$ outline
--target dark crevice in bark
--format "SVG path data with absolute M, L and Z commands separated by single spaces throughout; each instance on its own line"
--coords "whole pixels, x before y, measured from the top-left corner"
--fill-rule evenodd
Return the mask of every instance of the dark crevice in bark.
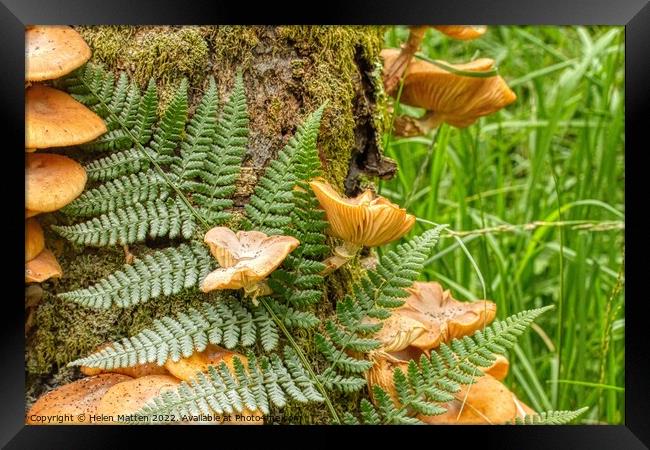
M 363 175 L 379 177 L 383 179 L 391 179 L 397 170 L 396 163 L 389 158 L 383 156 L 378 143 L 379 137 L 373 122 L 373 115 L 376 102 L 375 87 L 370 75 L 373 69 L 371 64 L 364 55 L 362 47 L 356 46 L 355 61 L 361 79 L 361 83 L 354 100 L 354 113 L 356 120 L 355 133 L 355 148 L 352 153 L 349 170 L 345 182 L 345 191 L 347 196 L 354 196 L 360 193 L 360 176 Z

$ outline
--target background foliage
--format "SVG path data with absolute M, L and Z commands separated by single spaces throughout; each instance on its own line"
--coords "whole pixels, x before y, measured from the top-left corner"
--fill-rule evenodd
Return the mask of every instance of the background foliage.
M 543 305 L 556 304 L 556 310 L 542 316 L 510 353 L 511 371 L 505 383 L 537 411 L 591 408 L 578 421 L 582 423 L 623 423 L 624 417 L 624 31 L 622 27 L 529 27 L 491 26 L 483 38 L 468 42 L 454 41 L 433 30 L 428 32 L 421 51 L 427 56 L 459 63 L 480 56 L 495 59 L 501 74 L 519 97 L 513 105 L 462 130 L 444 126 L 430 136 L 404 139 L 385 136 L 386 153 L 399 163 L 398 177 L 380 184 L 380 193 L 403 206 L 422 220 L 449 224 L 454 231 L 477 231 L 443 236 L 435 256 L 427 263 L 424 278 L 441 281 L 460 298 L 481 298 L 484 294 L 498 304 L 498 318 Z M 403 27 L 391 27 L 385 35 L 387 47 L 395 47 L 405 41 L 408 31 Z M 431 226 L 420 220 L 413 234 Z

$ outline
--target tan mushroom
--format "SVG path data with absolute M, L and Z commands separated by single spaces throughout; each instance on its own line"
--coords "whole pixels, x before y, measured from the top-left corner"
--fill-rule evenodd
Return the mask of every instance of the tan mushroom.
M 300 243 L 296 238 L 288 236 L 268 236 L 264 233 L 257 231 L 240 231 L 236 233 L 225 227 L 214 227 L 206 233 L 204 240 L 209 246 L 212 254 L 217 260 L 221 267 L 208 274 L 200 285 L 200 289 L 204 292 L 223 289 L 244 289 L 245 293 L 255 298 L 260 295 L 266 295 L 271 292 L 264 281 Z
M 325 262 L 328 267 L 324 273 L 328 273 L 336 269 L 352 258 L 362 246 L 373 247 L 380 246 L 401 238 L 412 228 L 415 222 L 415 216 L 408 214 L 404 208 L 392 203 L 383 197 L 374 195 L 369 189 L 355 198 L 346 198 L 340 195 L 329 183 L 322 179 L 314 179 L 309 184 L 325 213 L 329 226 L 329 234 L 344 241 L 344 245 L 335 248 L 334 255 Z
M 41 251 L 37 257 L 27 262 L 25 266 L 25 282 L 30 283 L 34 282 L 39 283 L 51 278 L 60 278 L 62 275 L 62 269 L 53 253 L 48 249 L 46 248 Z
M 481 37 L 487 30 L 487 26 L 483 25 L 472 26 L 458 25 L 438 25 L 433 27 L 439 31 L 452 38 L 460 40 L 472 40 Z
M 25 211 L 25 215 L 26 219 L 37 215 L 41 213 L 42 212 L 26 209 Z
M 45 248 L 45 244 L 43 230 L 38 221 L 33 218 L 31 218 L 25 221 L 25 260 L 26 262 L 31 260 L 38 256 L 43 250 Z
M 150 375 L 129 380 L 112 386 L 103 396 L 100 400 L 97 406 L 97 414 L 112 417 L 113 421 L 119 422 L 118 415 L 128 416 L 136 413 L 142 409 L 149 401 L 169 390 L 173 390 L 180 384 L 180 380 L 174 377 L 167 375 Z
M 96 376 L 84 378 L 57 388 L 40 397 L 33 405 L 27 414 L 26 419 L 26 424 L 41 424 L 52 425 L 69 423 L 82 424 L 90 424 L 90 414 L 96 414 L 100 400 L 109 389 L 119 383 L 128 382 L 131 378 L 125 375 L 113 374 L 104 374 Z
M 223 361 L 232 372 L 234 368 L 233 358 L 238 357 L 246 368 L 247 358 L 243 355 L 228 350 L 212 344 L 209 344 L 206 349 L 200 352 L 194 352 L 191 356 L 174 361 L 170 358 L 165 364 L 165 368 L 174 376 L 184 381 L 188 381 L 196 376 L 200 372 L 207 372 L 210 365 L 214 365 L 217 369 Z
M 61 155 L 44 153 L 26 154 L 26 206 L 27 210 L 42 212 L 48 212 L 58 210 L 72 201 L 83 191 L 87 178 L 85 170 L 81 165 L 72 159 Z
M 505 424 L 519 417 L 535 413 L 532 409 L 519 400 L 506 386 L 490 375 L 485 375 L 477 379 L 474 384 L 463 386 L 459 392 L 455 394 L 455 399 L 441 406 L 445 407 L 447 411 L 441 415 L 431 416 L 417 416 L 427 424 L 472 424 L 476 425 L 493 424 Z
M 500 381 L 504 380 L 508 374 L 509 370 L 509 361 L 505 356 L 501 355 L 496 355 L 496 360 L 489 367 L 481 369 L 484 374 L 490 375 Z
M 84 64 L 91 56 L 91 50 L 78 32 L 68 26 L 35 26 L 26 29 L 25 38 L 25 62 L 26 72 L 25 79 L 29 81 L 39 81 L 55 79 L 67 74 Z
M 80 370 L 84 375 L 89 376 L 97 375 L 103 373 L 116 373 L 126 375 L 135 378 L 151 375 L 169 375 L 169 373 L 164 366 L 159 366 L 154 363 L 147 363 L 143 364 L 139 364 L 131 367 L 126 367 L 107 369 L 97 368 L 95 367 L 81 366 Z M 111 344 L 109 343 L 105 343 L 96 348 L 95 352 L 100 351 Z
M 449 290 L 444 290 L 438 282 L 415 282 L 412 287 L 407 290 L 412 294 L 405 300 L 405 304 L 393 311 L 390 318 L 386 319 L 382 328 L 375 337 L 383 343 L 384 350 L 392 352 L 402 350 L 410 346 L 426 351 L 436 348 L 443 342 L 448 342 L 452 339 L 466 336 L 488 325 L 496 317 L 496 305 L 492 302 L 486 300 L 470 302 L 462 302 L 453 298 Z M 413 332 L 414 327 L 420 329 L 418 333 Z
M 26 90 L 25 105 L 25 148 L 36 149 L 77 145 L 91 141 L 107 131 L 105 123 L 99 116 L 66 93 L 52 88 L 40 85 L 33 85 Z
M 429 111 L 419 120 L 412 119 L 409 125 L 419 133 L 424 133 L 442 123 L 446 123 L 459 128 L 467 127 L 481 117 L 498 111 L 516 100 L 516 95 L 500 76 L 470 76 L 458 74 L 427 61 L 412 60 L 406 71 L 400 102 L 412 106 L 423 108 Z M 455 71 L 478 74 L 494 71 L 494 60 L 483 58 L 464 64 L 452 64 L 439 62 Z M 384 67 L 390 67 L 393 61 L 399 57 L 399 50 L 388 49 L 381 52 L 384 62 Z M 403 129 L 408 129 L 403 125 L 397 125 Z

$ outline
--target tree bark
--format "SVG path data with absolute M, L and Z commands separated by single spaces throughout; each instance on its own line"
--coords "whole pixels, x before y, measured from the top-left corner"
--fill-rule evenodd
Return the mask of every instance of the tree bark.
M 244 206 L 265 167 L 294 134 L 299 123 L 326 100 L 329 104 L 323 117 L 318 143 L 319 152 L 326 177 L 349 195 L 359 192 L 363 175 L 389 177 L 395 172 L 395 164 L 380 155 L 385 108 L 379 55 L 383 42 L 383 29 L 376 27 L 243 27 L 219 26 L 183 27 L 101 27 L 78 27 L 93 51 L 92 62 L 101 63 L 116 73 L 124 70 L 143 88 L 152 76 L 157 82 L 163 106 L 182 78 L 189 79 L 192 111 L 211 75 L 216 79 L 222 102 L 226 99 L 238 70 L 243 70 L 250 118 L 249 148 L 235 198 L 235 206 Z M 58 293 L 86 286 L 118 269 L 124 262 L 123 248 L 76 248 L 49 232 L 47 238 L 52 244 L 64 270 L 64 277 L 59 281 L 44 284 L 44 297 L 35 312 L 26 350 L 28 385 L 28 402 L 50 387 L 77 377 L 79 371 L 64 367 L 68 362 L 89 353 L 102 343 L 137 333 L 155 318 L 181 311 L 202 301 L 197 295 L 161 298 L 124 310 L 98 311 L 63 302 L 54 296 Z M 320 306 L 321 312 L 331 311 L 336 299 L 346 291 L 355 268 L 351 267 L 332 278 L 327 287 L 329 304 Z M 289 421 L 318 421 L 313 412 L 299 413 Z M 150 244 L 133 245 L 130 251 L 137 256 L 152 250 Z M 56 221 L 56 215 L 49 215 L 43 222 Z M 89 158 L 80 152 L 80 159 Z

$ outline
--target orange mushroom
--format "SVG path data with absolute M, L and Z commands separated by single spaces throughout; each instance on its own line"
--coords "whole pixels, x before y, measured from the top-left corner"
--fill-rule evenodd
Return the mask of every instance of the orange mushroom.
M 49 249 L 45 248 L 40 252 L 38 256 L 27 262 L 25 266 L 25 282 L 30 283 L 34 282 L 39 283 L 51 278 L 60 278 L 62 275 L 62 269 L 53 253 Z
M 25 80 L 30 81 L 39 81 L 55 79 L 67 74 L 84 64 L 91 56 L 91 50 L 78 32 L 68 26 L 33 26 L 26 29 L 25 38 L 25 65 L 26 69 Z
M 412 287 L 407 289 L 411 294 L 405 301 L 404 305 L 394 310 L 375 337 L 383 343 L 385 351 L 399 351 L 411 346 L 423 351 L 427 351 L 437 347 L 443 342 L 448 342 L 452 339 L 466 336 L 488 325 L 496 317 L 496 305 L 492 302 L 486 300 L 470 302 L 462 302 L 453 298 L 449 290 L 443 291 L 442 286 L 436 282 L 415 282 Z M 412 332 L 413 328 L 422 329 L 417 333 Z
M 101 399 L 111 388 L 119 383 L 128 382 L 131 378 L 125 375 L 113 374 L 104 374 L 81 379 L 59 387 L 41 396 L 33 405 L 27 414 L 26 419 L 26 424 L 38 424 L 51 425 L 72 423 L 77 424 L 90 424 L 89 416 L 97 413 L 99 403 Z
M 487 30 L 487 26 L 483 25 L 474 26 L 454 25 L 438 25 L 432 27 L 452 38 L 460 40 L 472 40 L 482 36 Z
M 63 91 L 40 85 L 33 85 L 26 90 L 25 105 L 25 148 L 33 149 L 69 146 L 85 143 L 93 140 L 107 131 L 104 121 L 96 114 Z
M 236 233 L 225 227 L 214 227 L 206 233 L 204 240 L 209 246 L 212 254 L 217 260 L 221 267 L 208 274 L 200 285 L 200 289 L 204 292 L 223 289 L 244 289 L 246 295 L 251 295 L 254 301 L 257 296 L 266 295 L 271 292 L 264 280 L 271 274 L 300 243 L 296 238 L 288 236 L 268 236 L 264 233 L 257 231 L 240 231 Z
M 495 424 L 505 424 L 518 417 L 522 418 L 526 415 L 535 414 L 533 410 L 522 402 L 502 383 L 490 375 L 485 375 L 477 379 L 473 384 L 462 386 L 461 390 L 455 394 L 455 399 L 442 405 L 448 410 L 441 415 L 429 416 L 418 416 L 422 421 L 428 424 L 443 424 L 447 425 L 460 424 L 472 424 L 476 425 Z
M 391 202 L 383 197 L 374 195 L 369 189 L 355 198 L 346 198 L 342 196 L 328 183 L 322 179 L 314 179 L 309 184 L 325 213 L 329 226 L 329 234 L 344 241 L 344 245 L 335 248 L 334 256 L 324 262 L 328 267 L 324 273 L 328 273 L 336 269 L 352 258 L 362 246 L 373 247 L 380 246 L 401 238 L 411 229 L 415 222 L 415 216 L 408 214 L 406 210 Z
M 168 359 L 164 367 L 168 370 L 170 374 L 184 381 L 188 381 L 196 376 L 200 372 L 207 372 L 210 365 L 218 367 L 223 361 L 232 372 L 234 369 L 233 357 L 239 358 L 244 365 L 247 363 L 247 358 L 243 355 L 228 350 L 212 344 L 209 344 L 206 349 L 200 352 L 194 352 L 191 356 L 174 361 L 172 359 Z
M 58 210 L 69 203 L 82 193 L 86 183 L 87 176 L 84 168 L 74 160 L 65 156 L 54 154 L 36 153 L 26 155 L 26 207 L 28 211 L 48 212 Z
M 516 95 L 499 75 L 469 76 L 460 73 L 466 72 L 480 75 L 494 70 L 494 60 L 483 58 L 464 64 L 439 63 L 451 69 L 447 70 L 427 61 L 413 60 L 407 68 L 399 102 L 412 106 L 423 108 L 428 111 L 422 119 L 412 121 L 411 127 L 419 133 L 424 133 L 442 123 L 446 123 L 459 128 L 467 127 L 481 117 L 498 111 L 516 100 Z M 399 56 L 399 50 L 388 49 L 381 52 L 384 62 L 384 67 L 390 67 Z M 407 128 L 399 124 L 402 129 Z
M 44 235 L 42 228 L 36 219 L 32 218 L 25 221 L 25 260 L 26 262 L 31 260 L 38 256 L 45 247 Z

